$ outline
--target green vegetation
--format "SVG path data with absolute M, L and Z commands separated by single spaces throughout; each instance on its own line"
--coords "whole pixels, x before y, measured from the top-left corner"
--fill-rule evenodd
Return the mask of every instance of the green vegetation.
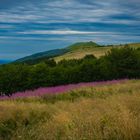
M 84 43 L 77 43 L 69 47 L 70 49 L 71 47 L 70 51 L 69 51 L 66 53 L 62 55 L 58 56 L 54 58 L 56 62 L 58 62 L 64 59 L 68 60 L 73 59 L 80 59 L 84 57 L 86 55 L 91 55 L 91 54 L 97 57 L 98 58 L 104 55 L 113 48 L 131 47 L 132 48 L 140 48 L 140 43 L 124 44 L 120 45 L 122 44 L 118 45 L 107 45 L 105 46 L 99 45 L 93 42 L 86 42 Z
M 139 91 L 140 84 L 140 80 L 129 80 L 122 83 L 118 83 L 109 85 L 105 85 L 88 88 L 84 88 L 72 91 L 56 97 L 51 96 L 50 98 L 48 97 L 31 98 L 16 100 L 5 100 L 0 102 L 0 140 L 64 140 L 136 140 L 140 138 L 140 89 Z M 71 97 L 73 97 L 71 101 Z
M 56 50 L 52 50 L 39 53 L 31 55 L 32 56 L 28 56 L 17 60 L 13 63 L 21 63 L 32 64 L 36 64 L 42 61 L 44 61 L 50 58 L 62 55 L 68 52 L 68 50 L 66 49 L 54 49 Z
M 86 43 L 77 43 L 67 48 L 68 52 L 61 52 L 65 53 L 57 62 L 53 59 L 49 59 L 52 55 L 46 58 L 46 51 L 42 58 L 42 53 L 34 56 L 30 59 L 26 58 L 21 62 L 4 65 L 0 66 L 0 95 L 10 95 L 18 91 L 24 91 L 30 89 L 35 89 L 40 87 L 44 87 L 69 84 L 74 83 L 119 79 L 137 79 L 135 80 L 124 80 L 120 82 L 110 82 L 110 84 L 99 84 L 74 89 L 68 92 L 57 94 L 41 94 L 43 96 L 23 98 L 1 98 L 0 103 L 0 140 L 76 140 L 135 140 L 140 139 L 140 80 L 138 80 L 140 77 L 140 44 L 123 45 L 115 46 L 100 46 L 93 42 Z M 71 60 L 60 60 L 71 53 Z M 60 55 L 59 50 L 57 55 L 53 54 L 57 52 L 52 52 L 53 56 Z M 79 54 L 79 56 L 75 58 L 73 54 Z M 99 55 L 92 55 L 96 52 Z
M 82 42 L 76 43 L 67 47 L 62 49 L 58 49 L 42 52 L 29 56 L 19 59 L 13 63 L 18 63 L 35 64 L 45 61 L 50 58 L 54 58 L 56 62 L 58 62 L 64 59 L 68 59 L 66 60 L 73 59 L 80 59 L 84 57 L 86 55 L 91 55 L 91 54 L 97 57 L 103 56 L 104 55 L 110 50 L 117 47 L 118 48 L 126 46 L 129 47 L 136 48 L 140 48 L 140 43 L 136 43 L 115 45 L 100 45 L 94 42 L 90 41 L 91 42 Z
M 85 49 L 87 50 L 91 48 L 99 47 L 99 45 L 91 41 L 92 42 L 86 42 L 76 43 L 63 49 L 56 49 L 48 51 L 38 53 L 22 58 L 15 61 L 14 63 L 21 63 L 32 64 L 36 64 L 42 61 L 46 61 L 44 60 L 51 58 L 58 57 L 69 52 L 75 51 L 81 49 L 85 50 Z
M 35 65 L 23 64 L 14 64 L 4 65 L 0 67 L 0 94 L 2 95 L 4 94 L 9 95 L 18 91 L 23 91 L 29 89 L 35 89 L 41 87 L 45 87 L 52 86 L 69 84 L 73 83 L 88 82 L 95 81 L 110 80 L 114 79 L 131 78 L 140 78 L 140 49 L 135 49 L 127 47 L 124 47 L 120 48 L 114 48 L 109 51 L 106 55 L 99 58 L 94 57 L 96 56 L 88 55 L 81 59 L 63 60 L 58 63 L 57 63 L 53 60 L 52 59 L 44 61 Z
M 66 48 L 69 49 L 71 51 L 73 51 L 81 49 L 92 49 L 96 47 L 102 47 L 94 42 L 90 41 L 91 42 L 82 42 L 76 43 Z

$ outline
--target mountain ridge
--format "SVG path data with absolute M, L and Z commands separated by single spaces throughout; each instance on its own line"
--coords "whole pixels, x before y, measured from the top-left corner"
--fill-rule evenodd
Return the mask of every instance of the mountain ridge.
M 34 63 L 36 63 L 41 61 L 44 60 L 48 59 L 53 58 L 57 61 L 59 61 L 66 58 L 67 60 L 67 57 L 71 59 L 74 58 L 76 58 L 76 54 L 78 57 L 79 53 L 81 53 L 82 52 L 83 54 L 77 58 L 83 57 L 84 55 L 91 54 L 98 53 L 98 52 L 102 54 L 98 54 L 97 57 L 98 57 L 98 55 L 100 56 L 99 57 L 104 54 L 113 47 L 121 47 L 125 46 L 140 47 L 140 43 L 121 44 L 119 45 L 100 45 L 92 41 L 88 41 L 90 42 L 78 42 L 61 49 L 57 49 L 41 52 L 30 55 L 16 60 L 16 61 L 13 62 L 16 63 L 29 63 L 34 61 L 38 61 Z M 70 57 L 68 56 L 71 55 Z
M 75 51 L 79 49 L 83 49 L 89 47 L 95 47 L 99 46 L 99 45 L 91 41 L 89 42 L 81 42 L 75 43 L 67 47 L 60 49 L 49 50 L 47 51 L 37 53 L 27 56 L 26 56 L 22 58 L 18 59 L 15 61 L 13 61 L 17 63 L 20 62 L 22 63 L 23 62 L 27 63 L 25 62 L 39 59 L 43 58 L 41 59 L 47 59 L 60 56 L 61 55 L 62 55 L 71 51 Z

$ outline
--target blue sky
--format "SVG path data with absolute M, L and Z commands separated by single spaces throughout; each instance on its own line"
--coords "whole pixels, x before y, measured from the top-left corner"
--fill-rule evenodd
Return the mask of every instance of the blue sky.
M 93 41 L 102 44 L 123 43 L 136 42 L 140 42 L 140 0 L 82 0 L 0 0 L 0 59 L 6 60 L 12 60 L 41 51 L 51 50 L 52 49 L 66 47 L 66 46 L 76 42 L 87 41 Z

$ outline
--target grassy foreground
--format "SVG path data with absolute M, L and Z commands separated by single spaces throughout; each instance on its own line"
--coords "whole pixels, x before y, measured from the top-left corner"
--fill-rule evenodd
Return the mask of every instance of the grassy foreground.
M 66 93 L 58 95 L 23 99 L 9 100 L 0 101 L 0 140 L 136 140 L 140 139 L 140 80 L 129 80 L 124 82 L 108 85 L 104 85 L 93 87 L 87 88 L 83 88 Z

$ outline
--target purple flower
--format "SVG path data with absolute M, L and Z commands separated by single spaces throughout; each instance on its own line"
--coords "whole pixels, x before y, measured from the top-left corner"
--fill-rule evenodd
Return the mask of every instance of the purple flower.
M 122 80 L 116 80 L 108 81 L 94 82 L 82 83 L 74 84 L 64 85 L 52 87 L 49 87 L 39 88 L 35 90 L 28 90 L 24 92 L 21 92 L 13 93 L 12 96 L 8 97 L 9 96 L 0 96 L 0 100 L 13 99 L 21 98 L 32 97 L 38 97 L 48 94 L 58 94 L 68 92 L 68 91 L 83 87 L 87 87 L 98 86 L 106 84 L 114 84 L 122 82 L 128 80 L 126 79 Z

